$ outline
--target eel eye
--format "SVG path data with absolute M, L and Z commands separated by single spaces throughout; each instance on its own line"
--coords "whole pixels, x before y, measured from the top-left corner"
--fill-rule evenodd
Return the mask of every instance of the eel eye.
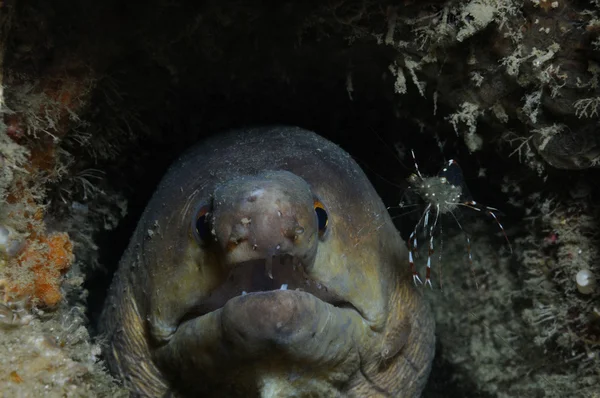
M 209 221 L 209 217 L 210 206 L 204 203 L 198 210 L 195 214 L 194 221 L 193 219 L 192 229 L 194 236 L 199 243 L 203 243 L 207 242 L 211 234 L 211 229 Z
M 328 222 L 328 215 L 326 210 L 323 204 L 320 201 L 316 200 L 314 202 L 314 207 L 317 218 L 318 229 L 319 231 L 319 236 L 323 236 L 327 230 Z

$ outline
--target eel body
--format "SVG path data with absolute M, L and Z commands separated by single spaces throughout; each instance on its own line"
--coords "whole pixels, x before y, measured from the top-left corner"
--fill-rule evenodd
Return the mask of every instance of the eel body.
M 384 205 L 360 167 L 344 150 L 316 134 L 296 127 L 278 126 L 233 131 L 204 141 L 189 150 L 170 167 L 147 206 L 113 279 L 99 324 L 105 343 L 104 354 L 110 369 L 135 396 L 272 397 L 419 397 L 429 375 L 435 347 L 433 317 L 420 292 L 413 285 L 407 261 L 407 248 L 393 224 Z

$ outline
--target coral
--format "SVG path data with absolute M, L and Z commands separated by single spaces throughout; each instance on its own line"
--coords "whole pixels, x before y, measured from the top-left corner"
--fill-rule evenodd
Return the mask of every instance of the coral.
M 27 239 L 22 244 L 23 248 L 17 252 L 12 253 L 5 259 L 3 268 L 1 272 L 6 280 L 5 294 L 4 301 L 9 302 L 27 297 L 32 300 L 33 304 L 49 307 L 55 307 L 60 301 L 62 297 L 60 290 L 63 275 L 70 267 L 74 259 L 72 243 L 67 233 L 61 232 L 55 232 L 47 234 L 31 231 Z
M 594 97 L 592 98 L 585 98 L 577 100 L 574 104 L 576 116 L 580 118 L 583 117 L 597 117 L 599 114 L 600 101 L 600 97 Z
M 72 243 L 67 233 L 61 233 L 55 232 L 28 242 L 26 249 L 16 258 L 17 263 L 15 270 L 9 271 L 9 278 L 14 275 L 11 279 L 7 291 L 8 295 L 23 296 L 21 295 L 31 296 L 34 303 L 46 307 L 55 307 L 62 298 L 60 287 L 64 273 L 68 270 L 74 259 Z
M 542 128 L 532 130 L 533 134 L 537 135 L 537 141 L 540 143 L 536 146 L 538 151 L 544 151 L 549 142 L 551 141 L 554 136 L 560 134 L 566 129 L 566 125 L 556 124 L 551 125 L 553 126 L 540 127 Z
M 461 109 L 455 113 L 448 116 L 447 118 L 452 125 L 457 135 L 459 134 L 459 130 L 458 126 L 462 123 L 466 125 L 467 131 L 463 133 L 465 143 L 471 152 L 474 152 L 482 148 L 482 138 L 476 133 L 477 129 L 477 118 L 483 113 L 476 104 L 465 102 L 461 104 Z
M 518 14 L 518 6 L 511 0 L 503 0 L 499 1 L 489 0 L 474 0 L 465 4 L 459 11 L 461 26 L 456 36 L 456 40 L 461 42 L 477 33 L 494 21 L 498 23 L 500 29 L 502 29 L 510 17 Z
M 4 329 L 0 332 L 0 377 L 3 396 L 19 397 L 30 396 L 63 397 L 125 397 L 129 394 L 117 386 L 111 378 L 107 376 L 99 359 L 100 347 L 89 343 L 90 338 L 85 326 L 81 308 L 75 307 L 71 309 L 64 308 L 49 315 L 41 313 L 25 327 Z
M 546 173 L 546 164 L 542 162 L 536 152 L 532 142 L 534 137 L 533 135 L 528 137 L 520 136 L 511 131 L 507 131 L 501 138 L 511 146 L 518 144 L 515 149 L 510 152 L 509 157 L 517 154 L 519 162 L 524 164 L 536 172 L 539 177 L 543 177 Z
M 533 124 L 537 124 L 538 120 L 538 116 L 540 109 L 542 94 L 542 89 L 540 89 L 528 94 L 524 97 L 525 103 L 523 106 L 523 111 L 528 117 Z
M 104 193 L 89 181 L 97 182 L 96 174 L 68 152 L 88 143 L 80 138 L 89 124 L 81 116 L 89 103 L 89 96 L 95 84 L 94 74 L 77 51 L 53 52 L 52 23 L 32 4 L 16 7 L 12 4 L 2 3 L 0 17 L 0 179 L 0 350 L 0 376 L 3 396 L 67 396 L 72 397 L 127 396 L 106 373 L 99 359 L 99 347 L 92 344 L 87 328 L 88 324 L 79 305 L 85 298 L 81 268 L 85 265 L 77 261 L 74 252 L 84 248 L 82 258 L 89 261 L 95 247 L 91 241 L 91 226 L 84 220 L 75 231 L 75 223 L 64 225 L 53 217 L 57 202 L 71 206 L 73 199 L 93 200 Z M 114 225 L 122 210 L 120 201 L 113 209 L 106 205 L 97 209 L 104 214 L 90 216 L 102 219 L 97 225 Z M 60 183 L 67 189 L 55 196 L 53 184 Z M 14 51 L 8 51 L 11 60 L 5 60 L 5 50 L 8 46 Z M 10 24 L 18 18 L 19 24 Z M 72 130 L 80 133 L 71 135 Z
M 421 17 L 409 22 L 417 27 L 413 28 L 419 50 L 425 50 L 429 47 L 447 46 L 454 42 L 464 42 L 493 23 L 497 24 L 499 30 L 506 30 L 506 34 L 510 36 L 516 36 L 512 26 L 512 20 L 520 14 L 520 8 L 518 2 L 511 0 L 494 1 L 490 0 L 474 0 L 466 2 L 445 2 L 438 11 L 430 15 Z
M 68 270 L 74 260 L 73 251 L 73 245 L 67 233 L 63 232 L 47 232 L 47 227 L 44 221 L 45 208 L 39 202 L 42 197 L 38 185 L 34 184 L 28 187 L 25 180 L 20 179 L 18 184 L 12 189 L 0 211 L 1 229 L 6 243 L 1 253 L 2 267 L 0 267 L 0 276 L 6 280 L 4 303 L 25 299 L 31 300 L 32 304 L 48 307 L 55 307 L 60 301 L 62 297 L 60 286 L 64 273 Z
M 436 313 L 437 335 L 443 348 L 436 360 L 451 363 L 454 377 L 461 383 L 477 382 L 478 392 L 501 398 L 540 396 L 555 398 L 570 396 L 591 396 L 600 383 L 595 372 L 600 364 L 597 328 L 600 317 L 594 314 L 598 291 L 586 296 L 578 293 L 575 278 L 578 268 L 589 267 L 598 273 L 597 243 L 589 242 L 584 231 L 591 220 L 580 213 L 574 213 L 570 218 L 555 205 L 546 203 L 543 211 L 542 204 L 526 219 L 537 224 L 541 216 L 560 229 L 543 229 L 547 236 L 531 235 L 515 241 L 518 264 L 518 275 L 513 272 L 509 257 L 487 242 L 491 233 L 490 226 L 480 222 L 468 226 L 472 235 L 478 237 L 472 241 L 473 268 L 469 269 L 464 253 L 464 238 L 461 233 L 453 234 L 446 228 L 444 249 L 433 269 L 439 278 L 443 277 L 443 288 L 434 294 L 428 294 Z M 559 264 L 551 255 L 558 251 Z M 535 198 L 527 203 L 535 208 Z
M 62 140 L 71 128 L 80 128 L 85 124 L 78 116 L 86 104 L 93 82 L 90 72 L 79 63 L 67 58 L 61 60 L 63 67 L 55 68 L 49 66 L 43 80 L 25 73 L 4 66 L 3 81 L 7 88 L 3 92 L 0 113 L 3 117 L 0 127 L 0 157 L 4 166 L 0 175 L 0 200 L 3 204 L 0 210 L 0 223 L 6 233 L 0 274 L 6 282 L 4 302 L 9 303 L 21 300 L 25 297 L 36 305 L 52 308 L 59 304 L 63 296 L 60 290 L 62 278 L 73 262 L 73 245 L 67 233 L 61 232 L 46 233 L 47 226 L 43 219 L 47 202 L 47 184 L 61 180 L 65 173 L 65 151 L 61 146 Z
M 489 227 L 480 222 L 475 225 L 463 226 L 469 229 L 472 236 L 476 236 L 471 245 L 473 264 L 472 268 L 468 267 L 469 263 L 464 254 L 464 238 L 461 233 L 453 234 L 447 227 L 443 251 L 434 270 L 442 275 L 436 275 L 436 279 L 443 281 L 443 288 L 435 293 L 429 295 L 436 317 L 436 324 L 437 335 L 444 349 L 439 355 L 438 360 L 445 360 L 455 366 L 455 376 L 460 384 L 476 379 L 479 391 L 499 397 L 529 396 L 527 384 L 531 382 L 532 374 L 525 370 L 527 366 L 526 361 L 521 357 L 527 350 L 527 342 L 522 333 L 523 328 L 522 323 L 514 314 L 511 304 L 519 295 L 516 280 L 510 271 L 509 256 L 499 254 L 489 243 Z
M 0 282 L 0 296 L 2 297 L 0 300 L 0 326 L 8 327 L 25 325 L 29 323 L 33 317 L 29 313 L 30 308 L 28 300 L 12 301 L 9 300 L 9 296 L 6 291 L 8 283 L 3 278 Z
M 403 69 L 395 63 L 391 65 L 390 64 L 389 69 L 392 75 L 396 77 L 396 80 L 394 84 L 394 89 L 395 93 L 400 94 L 405 94 L 407 91 L 406 78 L 404 74 Z
M 7 134 L 8 129 L 3 120 L 0 120 L 0 200 L 5 198 L 7 194 L 7 190 L 13 182 L 15 177 L 15 172 L 24 172 L 24 167 L 27 163 L 29 156 L 29 150 L 26 148 L 14 142 Z M 3 111 L 0 108 L 0 113 Z
M 518 45 L 512 54 L 501 59 L 500 64 L 506 67 L 506 72 L 511 76 L 518 76 L 520 64 L 531 56 L 522 56 L 523 49 L 523 45 Z
M 529 219 L 536 224 L 535 230 L 545 233 L 546 237 L 536 234 L 532 234 L 519 240 L 525 249 L 520 256 L 525 266 L 522 272 L 525 282 L 525 291 L 533 300 L 533 306 L 523 311 L 523 318 L 533 330 L 538 331 L 534 340 L 535 344 L 546 349 L 552 349 L 559 352 L 557 365 L 568 366 L 577 366 L 577 372 L 582 391 L 587 388 L 585 383 L 593 383 L 600 360 L 597 308 L 596 302 L 600 297 L 600 293 L 593 288 L 593 275 L 600 271 L 598 264 L 600 260 L 599 243 L 595 218 L 590 215 L 591 208 L 585 196 L 577 199 L 557 199 L 540 203 L 532 198 L 530 204 L 532 210 Z M 575 364 L 571 358 L 581 358 L 581 362 Z M 573 196 L 578 195 L 577 191 L 571 191 Z

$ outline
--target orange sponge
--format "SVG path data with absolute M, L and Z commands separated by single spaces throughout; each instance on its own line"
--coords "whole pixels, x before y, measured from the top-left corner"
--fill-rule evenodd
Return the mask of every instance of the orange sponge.
M 17 297 L 30 296 L 39 306 L 52 307 L 57 305 L 63 297 L 60 288 L 62 277 L 71 265 L 74 259 L 72 242 L 67 233 L 54 232 L 48 235 L 40 236 L 29 242 L 26 248 L 18 257 L 17 273 L 22 274 L 17 278 L 10 278 L 8 293 Z

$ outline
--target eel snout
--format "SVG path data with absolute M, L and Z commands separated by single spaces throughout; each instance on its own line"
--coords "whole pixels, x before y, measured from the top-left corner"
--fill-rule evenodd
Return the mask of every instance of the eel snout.
M 314 263 L 319 237 L 319 225 L 324 224 L 315 210 L 315 203 L 320 203 L 302 178 L 286 171 L 264 172 L 256 176 L 247 176 L 234 179 L 216 189 L 213 200 L 209 225 L 213 237 L 224 258 L 223 264 L 226 268 L 227 279 L 217 287 L 191 311 L 185 319 L 204 315 L 222 307 L 232 298 L 258 292 L 278 290 L 291 290 L 308 292 L 323 301 L 338 306 L 353 307 L 310 275 L 310 270 Z
M 308 266 L 312 265 L 317 247 L 318 221 L 314 208 L 315 199 L 307 183 L 301 178 L 289 172 L 279 171 L 264 173 L 256 176 L 234 179 L 215 190 L 213 202 L 212 232 L 225 254 L 225 262 L 231 265 L 252 259 L 267 258 L 267 273 L 270 273 L 270 258 L 282 254 L 289 254 Z

